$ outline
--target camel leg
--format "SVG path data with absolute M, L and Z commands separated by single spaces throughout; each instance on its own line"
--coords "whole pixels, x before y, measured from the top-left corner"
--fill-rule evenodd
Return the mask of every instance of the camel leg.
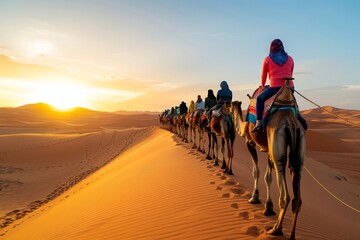
M 206 146 L 205 148 L 206 144 L 206 136 L 205 138 L 207 131 L 206 129 L 203 129 L 203 140 L 202 149 L 202 153 L 206 153 Z
M 214 166 L 219 166 L 219 152 L 218 145 L 219 147 L 218 140 L 216 134 L 212 133 L 213 145 L 213 159 L 215 159 L 215 162 Z
M 188 140 L 188 134 L 187 127 L 185 127 L 184 130 L 184 142 L 186 142 L 187 144 Z
M 292 172 L 292 183 L 294 198 L 292 201 L 292 209 L 293 215 L 292 228 L 290 238 L 290 240 L 295 240 L 295 232 L 297 220 L 298 215 L 301 209 L 302 202 L 301 195 L 301 187 L 300 189 L 301 176 L 304 160 L 305 151 L 306 143 L 305 136 L 300 133 L 298 133 L 297 138 L 297 143 L 296 150 L 294 151 L 290 151 L 289 157 L 289 161 L 291 166 Z
M 203 134 L 203 130 L 199 128 L 200 139 L 199 140 L 199 149 L 197 149 L 201 152 L 203 152 L 203 141 L 204 137 Z
M 196 145 L 196 130 L 195 126 L 192 130 L 193 145 L 192 147 L 194 150 L 197 146 Z
M 258 165 L 258 159 L 256 150 L 253 144 L 251 144 L 248 140 L 246 143 L 248 150 L 250 153 L 252 160 L 253 168 L 252 173 L 254 180 L 254 189 L 251 197 L 248 201 L 249 203 L 256 204 L 261 203 L 259 196 L 258 183 L 260 172 Z
M 298 172 L 293 172 L 292 175 L 292 180 L 293 188 L 294 198 L 292 201 L 292 209 L 293 215 L 292 228 L 291 233 L 290 240 L 295 240 L 295 232 L 297 220 L 298 215 L 301 209 L 302 202 L 300 190 L 300 186 L 301 174 Z
M 229 160 L 229 173 L 227 174 L 232 175 L 233 175 L 232 168 L 232 163 L 234 154 L 233 151 L 233 146 L 235 138 L 235 135 L 231 136 L 228 140 L 228 143 L 230 142 L 230 144 L 228 144 L 228 150 Z
M 215 155 L 215 143 L 217 147 L 217 138 L 215 134 L 211 133 L 212 148 L 212 157 L 214 160 L 216 156 Z
M 221 148 L 223 160 L 222 162 L 222 166 L 221 169 L 225 169 L 224 173 L 227 173 L 228 171 L 225 158 L 225 140 L 223 136 L 222 138 L 222 144 Z
M 228 162 L 226 168 L 228 175 L 233 175 L 232 168 L 232 149 L 230 145 L 230 141 L 229 137 L 225 137 L 225 141 L 227 150 Z
M 273 228 L 268 231 L 267 233 L 269 234 L 278 236 L 279 235 L 283 235 L 282 228 L 282 224 L 286 211 L 287 208 L 290 201 L 290 195 L 289 197 L 286 181 L 285 175 L 286 161 L 286 154 L 279 158 L 274 158 L 272 159 L 276 159 L 275 165 L 277 181 L 280 194 L 279 199 L 279 206 L 280 210 L 279 215 L 277 221 L 273 227 Z M 286 151 L 286 146 L 285 149 Z
M 268 158 L 268 162 L 266 172 L 264 178 L 266 186 L 267 191 L 267 195 L 266 199 L 265 208 L 262 213 L 266 216 L 276 215 L 276 214 L 273 209 L 273 203 L 271 197 L 271 191 L 272 175 L 272 171 L 274 167 L 273 164 L 269 158 L 269 155 Z
M 201 146 L 200 144 L 201 148 L 200 146 L 200 152 L 205 153 L 205 138 L 204 133 L 205 135 L 204 129 L 201 129 Z
M 219 166 L 219 144 L 218 144 L 216 135 L 214 134 L 213 133 L 213 138 L 215 138 L 216 140 L 215 139 L 215 144 L 216 148 L 215 146 L 216 151 L 215 150 L 214 152 L 215 160 L 214 166 Z M 216 154 L 215 156 L 215 152 L 216 152 Z
M 201 152 L 201 146 L 202 136 L 202 132 L 199 126 L 198 129 L 198 142 L 197 151 Z
M 188 139 L 191 139 L 188 141 L 192 142 L 192 129 L 190 125 L 188 128 Z
M 207 130 L 208 140 L 208 152 L 206 158 L 207 160 L 211 160 L 212 159 L 210 155 L 211 150 L 212 146 L 212 143 L 211 134 L 209 130 Z

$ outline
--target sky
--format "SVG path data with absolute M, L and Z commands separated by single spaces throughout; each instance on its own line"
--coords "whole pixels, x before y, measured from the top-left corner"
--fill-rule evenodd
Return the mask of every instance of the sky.
M 30 103 L 45 102 L 64 109 L 77 106 L 103 111 L 127 110 L 132 111 L 161 111 L 184 102 L 188 103 L 199 95 L 205 98 L 209 89 L 213 89 L 215 93 L 219 90 L 221 81 L 226 79 L 233 93 L 233 99 L 242 101 L 245 109 L 249 103 L 246 94 L 251 94 L 260 84 L 262 62 L 269 53 L 269 47 L 272 40 L 278 38 L 283 41 L 286 52 L 293 57 L 295 64 L 294 73 L 296 90 L 321 106 L 329 105 L 340 108 L 360 110 L 360 1 L 325 1 L 321 0 L 281 1 L 239 0 L 235 1 L 195 0 L 134 0 L 128 1 L 94 0 L 62 1 L 40 0 L 0 0 L 0 107 L 15 107 Z M 301 110 L 317 107 L 295 94 Z

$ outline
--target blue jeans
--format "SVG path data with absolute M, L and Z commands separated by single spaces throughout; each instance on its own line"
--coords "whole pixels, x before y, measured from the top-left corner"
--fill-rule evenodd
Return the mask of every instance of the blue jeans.
M 266 89 L 263 92 L 257 96 L 256 106 L 256 110 L 257 120 L 262 120 L 262 117 L 264 109 L 264 105 L 265 101 L 271 97 L 278 92 L 281 88 L 282 87 L 270 87 Z

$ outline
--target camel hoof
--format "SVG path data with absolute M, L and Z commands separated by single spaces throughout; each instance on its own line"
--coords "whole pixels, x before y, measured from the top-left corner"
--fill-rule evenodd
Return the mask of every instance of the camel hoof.
M 216 162 L 215 161 L 214 166 L 219 166 L 219 164 L 220 163 Z
M 234 175 L 231 169 L 228 171 L 228 175 Z
M 206 158 L 204 159 L 211 160 L 212 160 L 210 156 L 206 156 Z
M 250 198 L 248 201 L 249 203 L 254 204 L 259 204 L 262 202 L 257 198 Z
M 263 215 L 268 216 L 276 215 L 276 214 L 273 210 L 273 204 L 271 200 L 267 202 L 266 201 L 264 209 L 262 213 Z
M 272 216 L 277 214 L 271 209 L 264 209 L 262 212 L 263 215 L 268 216 Z
M 273 228 L 269 230 L 268 229 L 267 234 L 269 234 L 275 236 L 282 236 L 283 234 L 282 229 L 275 229 Z

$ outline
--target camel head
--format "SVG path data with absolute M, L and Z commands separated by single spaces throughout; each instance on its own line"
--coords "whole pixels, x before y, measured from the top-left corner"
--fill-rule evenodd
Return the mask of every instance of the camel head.
M 243 116 L 241 106 L 242 102 L 240 101 L 233 101 L 230 106 L 230 110 L 229 108 L 230 113 L 234 115 L 234 114 L 236 111 L 239 115 L 241 119 L 242 122 L 243 120 Z

